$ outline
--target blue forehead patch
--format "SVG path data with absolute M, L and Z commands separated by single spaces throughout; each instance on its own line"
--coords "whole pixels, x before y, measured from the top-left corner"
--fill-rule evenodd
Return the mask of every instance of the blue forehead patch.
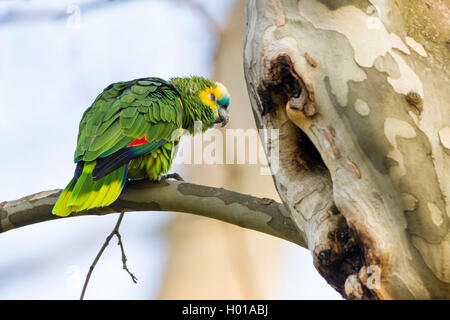
M 230 97 L 228 96 L 229 97 L 224 97 L 218 100 L 218 104 L 221 106 L 228 106 L 230 103 Z

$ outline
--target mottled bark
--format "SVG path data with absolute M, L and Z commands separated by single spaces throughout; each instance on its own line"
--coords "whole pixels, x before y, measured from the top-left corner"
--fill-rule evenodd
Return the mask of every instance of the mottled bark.
M 346 298 L 371 299 L 450 298 L 450 130 L 449 51 L 450 35 L 448 2 L 441 1 L 315 0 L 251 0 L 247 10 L 248 26 L 244 57 L 246 79 L 256 122 L 259 128 L 280 129 L 279 141 L 270 140 L 265 144 L 269 155 L 275 144 L 279 144 L 280 152 L 279 170 L 274 170 L 274 179 L 281 198 L 300 230 L 304 231 L 317 268 L 327 281 Z
M 182 182 L 168 181 L 163 181 L 159 183 L 153 183 L 145 181 L 129 182 L 117 201 L 108 207 L 92 209 L 84 212 L 70 215 L 69 217 L 91 215 L 101 215 L 120 212 L 143 211 L 170 211 L 190 213 L 223 221 L 242 227 L 266 233 L 292 242 L 305 247 L 304 238 L 292 222 L 286 210 L 282 204 L 266 198 L 259 198 L 219 188 L 210 187 Z M 51 211 L 61 191 L 60 189 L 51 191 L 44 191 L 18 200 L 0 203 L 0 233 L 13 229 L 40 222 L 62 218 L 52 215 Z

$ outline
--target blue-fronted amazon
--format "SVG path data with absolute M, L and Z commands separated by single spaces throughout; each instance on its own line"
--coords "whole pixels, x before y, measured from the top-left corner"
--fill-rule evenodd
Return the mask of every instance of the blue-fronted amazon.
M 66 216 L 71 213 L 109 205 L 117 199 L 127 181 L 147 178 L 151 180 L 157 180 L 169 171 L 179 138 L 174 132 L 182 129 L 194 135 L 194 122 L 201 121 L 203 132 L 217 123 L 227 124 L 229 117 L 227 109 L 230 103 L 230 97 L 226 88 L 222 84 L 199 77 L 189 77 L 187 78 L 173 78 L 168 81 L 158 78 L 145 78 L 111 84 L 102 92 L 85 112 L 80 123 L 77 143 L 74 160 L 76 164 L 74 177 L 63 191 L 53 209 L 53 215 Z

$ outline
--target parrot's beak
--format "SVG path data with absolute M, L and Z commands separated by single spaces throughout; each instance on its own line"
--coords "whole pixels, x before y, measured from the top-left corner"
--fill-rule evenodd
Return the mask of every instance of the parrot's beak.
M 222 123 L 222 126 L 220 127 L 224 127 L 229 121 L 229 117 L 230 118 L 228 110 L 225 108 L 220 108 L 218 112 L 219 116 L 219 117 L 216 121 L 216 123 Z

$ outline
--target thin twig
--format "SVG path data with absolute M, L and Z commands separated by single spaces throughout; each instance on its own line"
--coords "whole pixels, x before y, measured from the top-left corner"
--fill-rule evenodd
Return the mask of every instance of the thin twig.
M 119 232 L 118 231 L 115 233 L 118 239 L 118 244 L 120 247 L 122 255 L 123 269 L 129 274 L 131 278 L 134 283 L 137 283 L 137 279 L 129 270 L 126 263 L 127 259 L 121 238 L 121 236 Z M 122 211 L 121 215 L 122 217 L 124 213 Z
M 183 4 L 184 4 L 197 11 L 209 25 L 212 31 L 216 36 L 220 37 L 223 32 L 223 29 L 212 16 L 202 4 L 196 0 L 178 0 Z
M 61 21 L 68 18 L 71 14 L 67 10 L 68 7 L 61 10 L 41 9 L 35 10 L 11 9 L 1 13 L 0 16 L 0 27 L 7 24 L 19 22 L 30 22 L 49 21 L 53 20 L 57 21 Z M 177 0 L 194 10 L 196 10 L 209 25 L 212 31 L 218 36 L 222 33 L 223 29 L 209 13 L 203 5 L 197 1 L 191 0 Z M 97 11 L 111 5 L 128 4 L 134 1 L 129 0 L 100 0 L 98 1 L 92 1 L 82 5 L 78 5 L 81 14 L 83 15 Z
M 125 253 L 121 239 L 121 236 L 119 232 L 119 228 L 123 218 L 125 212 L 122 211 L 116 224 L 113 230 L 106 239 L 104 243 L 93 262 L 89 269 L 89 271 L 86 277 L 80 298 L 80 300 L 83 300 L 87 287 L 89 281 L 92 273 L 98 261 L 114 235 L 116 235 L 118 239 L 118 245 L 120 246 L 122 255 L 123 269 L 127 271 L 130 275 L 134 283 L 136 283 L 137 279 L 128 269 L 126 263 L 127 259 Z

